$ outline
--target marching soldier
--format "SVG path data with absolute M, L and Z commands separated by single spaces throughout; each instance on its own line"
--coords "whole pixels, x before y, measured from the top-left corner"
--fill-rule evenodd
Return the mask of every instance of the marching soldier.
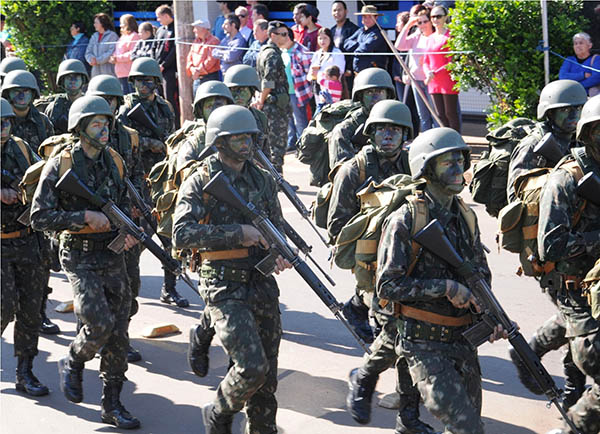
M 56 134 L 62 134 L 67 133 L 68 117 L 69 110 L 71 105 L 75 100 L 83 95 L 83 89 L 85 85 L 89 80 L 87 70 L 82 62 L 76 59 L 63 60 L 59 66 L 56 81 L 57 86 L 65 91 L 65 93 L 55 95 L 54 99 L 46 108 L 45 113 L 48 117 L 54 126 Z

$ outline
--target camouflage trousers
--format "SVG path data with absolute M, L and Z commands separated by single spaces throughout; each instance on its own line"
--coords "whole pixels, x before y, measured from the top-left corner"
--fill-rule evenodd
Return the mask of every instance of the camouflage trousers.
M 226 352 L 234 364 L 219 385 L 214 403 L 216 410 L 222 414 L 233 414 L 245 408 L 248 419 L 246 434 L 271 434 L 277 432 L 276 423 L 277 402 L 275 395 L 277 387 L 277 372 L 279 347 L 282 333 L 279 309 L 276 299 L 260 305 L 240 300 L 226 300 L 207 305 L 212 324 Z
M 127 276 L 127 282 L 131 295 L 131 306 L 129 316 L 130 319 L 132 317 L 138 312 L 139 306 L 136 299 L 139 294 L 141 283 L 139 263 L 141 254 L 141 246 L 138 244 L 124 253 L 124 257 Z
M 70 346 L 71 356 L 77 361 L 83 362 L 93 359 L 97 351 L 101 349 L 100 375 L 103 379 L 109 381 L 124 381 L 127 368 L 127 358 L 128 340 L 127 333 L 129 316 L 131 305 L 131 293 L 128 287 L 124 259 L 123 255 L 117 255 L 107 250 L 86 252 L 66 249 L 61 247 L 60 254 L 61 264 L 72 287 L 75 313 L 82 326 Z
M 1 327 L 2 335 L 7 325 L 16 318 L 14 333 L 14 354 L 18 357 L 34 356 L 38 354 L 38 347 L 39 329 L 41 322 L 40 310 L 45 288 L 45 283 L 43 279 L 43 267 L 40 263 L 39 248 L 37 236 L 34 234 L 24 238 L 2 240 L 1 277 Z
M 476 350 L 467 344 L 457 341 L 449 343 L 399 339 L 398 352 L 406 358 L 413 382 L 417 387 L 427 409 L 445 425 L 445 432 L 455 434 L 484 434 L 481 416 L 482 396 L 481 373 Z
M 573 407 L 571 407 L 568 413 L 577 428 L 584 434 L 594 434 L 600 432 L 600 331 L 588 335 L 575 337 L 569 339 L 569 343 L 573 357 L 573 361 L 580 370 L 593 379 L 592 387 L 587 389 L 582 396 Z M 565 425 L 565 432 L 571 432 Z
M 283 173 L 283 166 L 287 145 L 287 141 L 288 125 L 291 115 L 289 104 L 287 108 L 281 108 L 274 104 L 264 104 L 263 111 L 268 120 L 269 128 L 269 135 L 267 141 L 271 145 L 270 153 L 271 161 L 275 168 L 281 173 Z

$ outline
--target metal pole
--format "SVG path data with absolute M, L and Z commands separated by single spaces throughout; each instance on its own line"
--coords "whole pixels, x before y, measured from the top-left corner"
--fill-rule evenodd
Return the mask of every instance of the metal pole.
M 176 44 L 177 62 L 178 79 L 180 114 L 180 124 L 182 125 L 184 121 L 193 119 L 192 106 L 193 97 L 192 92 L 192 81 L 186 72 L 186 60 L 191 46 L 187 44 Z M 194 40 L 191 22 L 194 16 L 193 9 L 193 2 L 182 0 L 173 0 L 176 42 L 181 41 L 192 41 Z
M 543 38 L 544 58 L 544 62 L 545 84 L 547 85 L 550 80 L 550 65 L 549 52 L 548 23 L 548 19 L 547 0 L 540 0 L 541 8 L 542 28 Z

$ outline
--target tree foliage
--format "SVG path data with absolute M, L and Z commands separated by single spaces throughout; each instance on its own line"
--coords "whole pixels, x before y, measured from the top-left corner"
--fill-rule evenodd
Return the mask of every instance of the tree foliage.
M 539 1 L 471 1 L 459 0 L 452 11 L 452 21 L 449 26 L 452 36 L 449 42 L 450 50 L 470 51 L 474 53 L 454 55 L 450 70 L 461 88 L 476 88 L 488 94 L 492 102 L 488 116 L 489 126 L 497 126 L 516 116 L 522 116 L 535 119 L 539 93 L 544 84 L 543 52 L 536 48 L 542 46 L 541 6 Z M 572 36 L 586 27 L 587 21 L 583 14 L 583 2 L 579 0 L 548 1 L 548 28 L 550 49 L 564 56 L 572 55 Z M 556 80 L 563 60 L 550 54 L 550 80 Z
M 55 78 L 58 67 L 66 50 L 66 46 L 72 39 L 69 28 L 73 22 L 80 21 L 85 24 L 88 35 L 93 33 L 93 18 L 96 13 L 105 12 L 112 16 L 111 3 L 105 0 L 95 1 L 46 1 L 30 0 L 20 1 L 2 0 L 2 12 L 6 17 L 6 24 L 11 34 L 11 41 L 15 48 L 16 55 L 23 59 L 30 69 L 40 71 L 47 86 L 51 89 L 55 89 Z

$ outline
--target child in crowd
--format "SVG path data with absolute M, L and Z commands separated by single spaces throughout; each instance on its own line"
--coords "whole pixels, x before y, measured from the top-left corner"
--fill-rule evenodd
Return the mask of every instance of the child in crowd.
M 320 87 L 320 91 L 318 97 L 317 109 L 315 115 L 325 106 L 341 100 L 342 94 L 342 84 L 340 80 L 341 73 L 339 67 L 335 65 L 330 65 L 324 72 L 324 78 L 321 79 L 319 83 Z

